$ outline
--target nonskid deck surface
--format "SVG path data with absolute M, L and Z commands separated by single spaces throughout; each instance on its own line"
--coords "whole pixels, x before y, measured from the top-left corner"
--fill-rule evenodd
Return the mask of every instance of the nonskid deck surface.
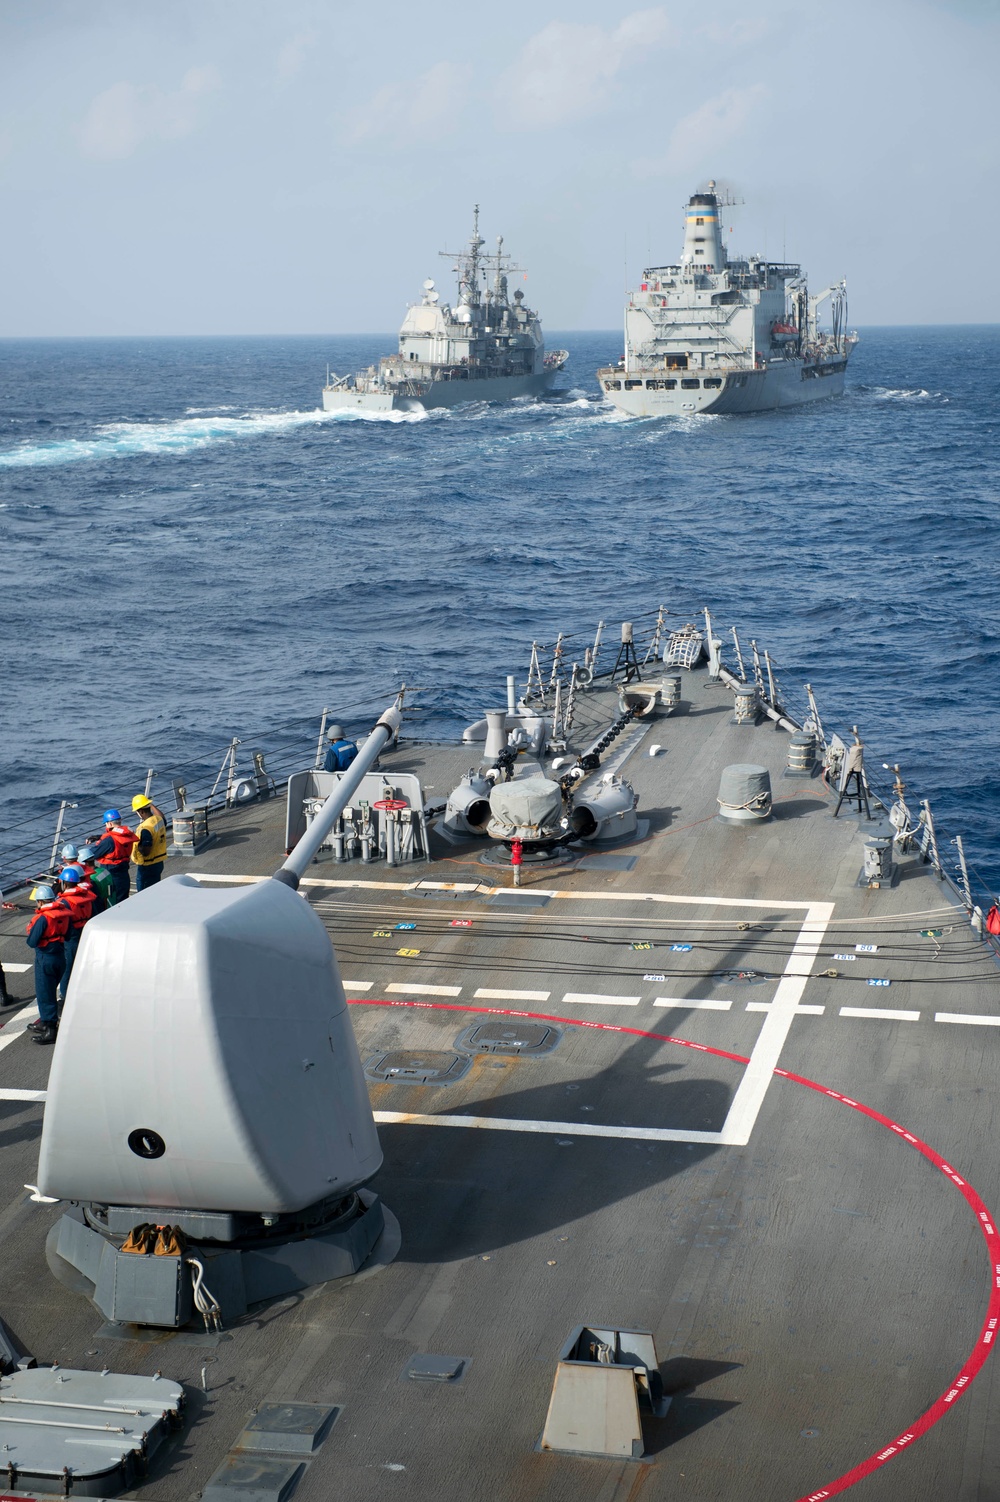
M 0 1030 L 3 1316 L 41 1360 L 167 1375 L 193 1386 L 194 1423 L 138 1495 L 181 1500 L 201 1490 L 258 1404 L 292 1399 L 341 1407 L 331 1433 L 297 1485 L 297 1497 L 536 1498 L 797 1498 L 813 1495 L 911 1430 L 977 1350 L 993 1280 L 982 1223 L 950 1175 L 864 1106 L 926 1143 L 994 1207 L 998 974 L 927 868 L 910 858 L 892 889 L 860 890 L 861 840 L 856 817 L 834 819 L 823 782 L 782 779 L 788 737 L 770 725 L 733 726 L 730 695 L 697 672 L 684 677 L 685 713 L 656 723 L 625 767 L 650 826 L 636 843 L 526 873 L 520 895 L 478 842 L 446 848 L 420 867 L 316 864 L 305 888 L 337 947 L 363 1058 L 450 1053 L 471 1023 L 551 1020 L 560 1041 L 538 1057 L 479 1056 L 453 1085 L 373 1084 L 386 1162 L 375 1185 L 403 1228 L 400 1256 L 379 1274 L 258 1310 L 211 1346 L 182 1333 L 146 1345 L 107 1339 L 94 1308 L 53 1280 L 44 1265 L 43 1237 L 58 1208 L 31 1203 L 21 1185 L 33 1181 L 42 1104 L 9 1094 L 44 1090 L 50 1053 L 15 1035 L 24 1017 Z M 672 1410 L 645 1428 L 649 1465 L 537 1453 L 559 1347 L 581 1322 L 653 1330 Z M 1000 1482 L 988 1418 L 994 1369 L 990 1363 L 950 1412 L 863 1481 L 859 1497 L 986 1499 Z M 187 866 L 211 879 L 259 878 L 278 864 L 283 823 L 278 799 L 220 822 L 221 841 Z M 755 829 L 729 829 L 713 817 L 720 768 L 748 759 L 771 767 L 775 818 Z M 477 754 L 474 748 L 402 747 L 384 766 L 416 768 L 439 801 Z M 466 1358 L 456 1384 L 403 1380 L 415 1352 Z M 612 718 L 616 701 L 604 691 L 585 700 L 594 724 Z M 0 955 L 24 960 L 20 939 L 3 939 Z

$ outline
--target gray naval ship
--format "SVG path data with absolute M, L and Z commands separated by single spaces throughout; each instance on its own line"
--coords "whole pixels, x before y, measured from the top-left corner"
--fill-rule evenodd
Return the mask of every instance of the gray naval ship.
M 848 360 L 858 336 L 847 330 L 846 282 L 840 282 L 810 296 L 800 265 L 772 262 L 761 256 L 730 260 L 723 239 L 719 213 L 723 203 L 710 180 L 707 191 L 695 193 L 687 204 L 683 252 L 679 264 L 646 268 L 638 290 L 630 292 L 625 311 L 625 351 L 620 363 L 596 372 L 605 397 L 627 414 L 644 417 L 706 413 L 749 413 L 790 406 L 842 394 Z M 821 330 L 818 310 L 829 299 L 831 328 Z
M 0 1367 L 0 1459 L 7 1498 L 130 1495 L 155 1502 L 327 1502 L 331 1498 L 501 1502 L 822 1500 L 852 1489 L 869 1502 L 986 1502 L 1000 1494 L 993 1346 L 1000 1316 L 996 1073 L 1000 1062 L 998 951 L 963 854 L 894 767 L 885 774 L 856 731 L 835 732 L 821 694 L 786 692 L 771 654 L 705 616 L 672 628 L 662 609 L 613 633 L 534 645 L 519 683 L 495 684 L 460 743 L 420 739 L 420 696 L 374 708 L 353 762 L 340 726 L 268 769 L 263 755 L 208 796 L 177 784 L 173 849 L 163 881 L 88 923 L 54 1049 L 31 1046 L 32 994 L 23 941 L 25 895 L 8 880 L 0 952 L 13 998 L 0 1031 Z
M 503 250 L 503 238 L 498 236 L 496 253 L 484 253 L 476 204 L 472 234 L 466 251 L 440 253 L 453 261 L 458 278 L 458 300 L 454 309 L 442 301 L 432 278 L 424 281 L 420 303 L 410 305 L 400 330 L 398 353 L 383 357 L 377 368 L 341 377 L 331 373 L 323 390 L 323 406 L 326 411 L 353 409 L 375 412 L 443 407 L 471 401 L 501 401 L 545 391 L 569 357 L 566 350 L 546 352 L 538 315 L 526 305 L 520 288 L 509 294 L 508 276 L 520 270 Z

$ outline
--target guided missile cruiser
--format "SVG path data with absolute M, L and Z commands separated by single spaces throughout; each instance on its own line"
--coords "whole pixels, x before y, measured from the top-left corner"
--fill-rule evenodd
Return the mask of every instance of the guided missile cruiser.
M 568 359 L 567 350 L 546 351 L 538 314 L 525 304 L 523 290 L 508 291 L 509 276 L 520 270 L 503 250 L 503 238 L 498 236 L 496 253 L 485 253 L 475 206 L 473 231 L 466 250 L 440 253 L 452 262 L 459 281 L 456 306 L 443 302 L 432 278 L 424 280 L 420 302 L 410 305 L 400 329 L 398 351 L 381 359 L 378 368 L 342 376 L 331 374 L 323 391 L 323 406 L 326 411 L 354 410 L 381 412 L 451 406 L 474 401 L 494 402 L 540 393 L 547 388 Z
M 598 370 L 597 377 L 605 397 L 625 413 L 638 417 L 688 416 L 700 413 L 754 413 L 842 394 L 848 360 L 859 336 L 847 330 L 846 284 L 843 280 L 811 296 L 800 265 L 770 261 L 759 255 L 730 260 L 722 236 L 720 210 L 724 205 L 712 180 L 705 191 L 693 194 L 687 206 L 681 263 L 648 267 L 625 305 L 625 352 L 618 364 Z M 820 307 L 830 300 L 831 327 L 819 328 Z

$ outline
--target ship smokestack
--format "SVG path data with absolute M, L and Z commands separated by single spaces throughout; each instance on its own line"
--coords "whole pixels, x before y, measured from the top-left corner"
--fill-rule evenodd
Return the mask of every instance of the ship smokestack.
M 707 192 L 694 194 L 689 201 L 686 214 L 685 237 L 682 265 L 698 267 L 717 272 L 722 270 L 727 264 L 727 255 L 722 240 L 719 216 L 719 201 L 714 191 L 716 183 L 709 181 Z

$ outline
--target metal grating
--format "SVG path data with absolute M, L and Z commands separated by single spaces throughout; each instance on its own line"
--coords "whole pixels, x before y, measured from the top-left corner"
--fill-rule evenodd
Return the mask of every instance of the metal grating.
M 519 1057 L 535 1057 L 551 1052 L 561 1040 L 561 1032 L 554 1026 L 538 1022 L 506 1023 L 490 1021 L 473 1024 L 464 1030 L 455 1041 L 455 1048 L 475 1053 L 498 1054 Z
M 465 1075 L 472 1062 L 468 1054 L 440 1051 L 417 1052 L 405 1050 L 391 1050 L 377 1054 L 367 1059 L 364 1066 L 366 1077 L 375 1082 L 441 1086 L 453 1083 Z

